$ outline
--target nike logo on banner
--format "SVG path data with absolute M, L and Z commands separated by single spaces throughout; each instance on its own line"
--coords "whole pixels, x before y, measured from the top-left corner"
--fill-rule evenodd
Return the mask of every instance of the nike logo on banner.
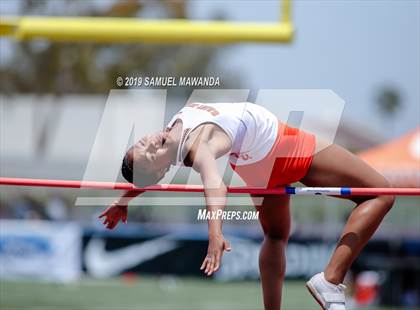
M 138 265 L 170 251 L 177 247 L 177 242 L 173 240 L 169 240 L 166 236 L 128 246 L 121 249 L 110 251 L 105 251 L 105 241 L 102 239 L 98 239 L 92 238 L 86 247 L 84 257 L 87 270 L 94 277 L 102 278 L 114 276 L 119 274 L 123 271 Z

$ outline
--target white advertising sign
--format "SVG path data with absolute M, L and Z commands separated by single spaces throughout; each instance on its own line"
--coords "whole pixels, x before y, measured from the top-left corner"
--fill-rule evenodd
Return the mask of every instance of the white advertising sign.
M 40 279 L 48 281 L 65 282 L 70 282 L 78 279 L 81 272 L 81 230 L 78 224 L 71 223 L 40 221 L 6 220 L 0 220 L 0 278 L 5 278 Z

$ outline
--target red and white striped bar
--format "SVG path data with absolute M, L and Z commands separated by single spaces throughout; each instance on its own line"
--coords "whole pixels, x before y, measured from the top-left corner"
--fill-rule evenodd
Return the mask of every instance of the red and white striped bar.
M 47 187 L 70 188 L 105 190 L 126 190 L 142 192 L 150 191 L 175 192 L 204 192 L 203 186 L 197 185 L 164 184 L 151 186 L 143 188 L 138 188 L 129 183 L 100 182 L 92 181 L 82 181 L 60 180 L 41 179 L 13 178 L 0 177 L 0 185 L 7 186 Z M 405 196 L 420 196 L 420 188 L 361 188 L 339 187 L 285 187 L 269 189 L 254 187 L 228 187 L 228 192 L 236 194 L 276 195 L 321 195 L 344 196 L 375 196 L 382 195 Z

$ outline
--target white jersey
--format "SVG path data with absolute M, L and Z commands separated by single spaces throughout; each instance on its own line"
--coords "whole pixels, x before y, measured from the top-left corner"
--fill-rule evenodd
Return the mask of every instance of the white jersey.
M 198 103 L 189 103 L 176 114 L 171 120 L 166 128 L 171 128 L 178 119 L 182 121 L 182 133 L 177 155 L 176 165 L 184 165 L 184 161 L 186 154 L 182 154 L 182 150 L 185 142 L 191 132 L 199 126 L 205 123 L 213 123 L 220 127 L 229 137 L 232 143 L 232 147 L 229 159 L 234 165 L 242 165 L 254 163 L 263 159 L 269 152 L 273 146 L 277 136 L 278 126 L 278 118 L 262 106 L 247 102 L 239 103 L 214 103 L 210 104 Z

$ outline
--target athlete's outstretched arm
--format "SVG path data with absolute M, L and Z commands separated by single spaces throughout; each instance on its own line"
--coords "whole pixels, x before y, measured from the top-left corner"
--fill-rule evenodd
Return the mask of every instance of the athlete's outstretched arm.
M 200 173 L 201 178 L 204 188 L 204 193 L 206 202 L 207 210 L 211 214 L 219 214 L 216 218 L 210 219 L 208 221 L 209 244 L 207 254 L 200 268 L 206 275 L 210 276 L 219 269 L 222 255 L 224 251 L 230 251 L 231 249 L 230 244 L 224 238 L 222 232 L 222 219 L 218 210 L 223 211 L 226 201 L 227 189 L 218 171 L 216 161 L 216 156 L 212 150 L 208 147 L 206 143 L 201 143 L 199 148 L 191 154 L 193 161 L 193 168 Z
M 117 225 L 120 220 L 124 223 L 128 222 L 127 221 L 127 211 L 128 203 L 133 199 L 144 192 L 137 191 L 126 191 L 122 196 L 111 204 L 105 211 L 100 214 L 99 218 L 105 218 L 103 222 L 107 229 L 114 229 Z

